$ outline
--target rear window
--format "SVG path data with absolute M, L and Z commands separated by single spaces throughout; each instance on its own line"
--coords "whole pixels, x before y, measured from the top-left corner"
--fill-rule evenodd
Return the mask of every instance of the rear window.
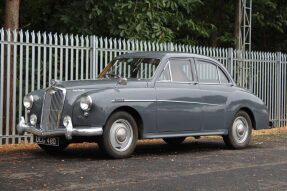
M 219 78 L 217 70 L 217 66 L 214 64 L 208 62 L 200 61 L 201 60 L 197 61 L 196 65 L 198 77 L 198 81 L 202 83 L 219 83 Z

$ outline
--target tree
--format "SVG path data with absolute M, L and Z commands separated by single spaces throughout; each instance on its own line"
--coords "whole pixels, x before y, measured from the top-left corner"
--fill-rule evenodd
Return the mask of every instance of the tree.
M 14 45 L 9 46 L 11 47 L 10 55 L 7 55 L 7 46 L 4 46 L 4 58 L 4 69 L 4 94 L 3 115 L 3 127 L 7 126 L 7 125 L 12 129 L 13 120 L 12 117 L 9 117 L 10 121 L 6 121 L 7 116 L 14 116 L 13 115 L 14 111 L 13 110 L 13 100 L 10 98 L 8 98 L 6 93 L 7 91 L 12 98 L 13 96 L 13 90 L 12 86 L 8 87 L 7 85 L 7 81 L 13 81 L 14 77 L 14 58 L 13 60 L 14 54 L 14 49 L 15 49 Z M 20 0 L 5 0 L 5 4 L 4 27 L 6 29 L 14 30 L 18 30 L 19 26 L 19 10 Z M 8 67 L 10 67 L 10 74 L 8 74 Z M 10 61 L 10 66 L 8 66 L 8 58 Z M 9 113 L 6 111 L 7 107 L 9 107 Z M 6 100 L 10 101 L 9 102 L 9 106 L 7 106 L 7 102 Z
M 239 25 L 238 8 L 239 0 L 232 1 L 228 0 L 136 0 L 107 0 L 103 1 L 91 0 L 82 1 L 80 0 L 42 0 L 38 1 L 30 0 L 21 1 L 20 14 L 21 28 L 44 31 L 62 33 L 93 34 L 101 36 L 121 37 L 157 41 L 169 41 L 207 46 L 228 47 L 237 47 L 236 43 L 239 35 L 238 30 Z M 253 0 L 252 31 L 252 48 L 258 50 L 276 50 L 287 51 L 287 41 L 284 34 L 287 30 L 286 18 L 287 12 L 287 1 L 283 0 Z M 2 5 L 3 0 L 0 3 L 0 14 Z
M 236 0 L 235 4 L 236 3 L 235 9 L 236 13 L 235 14 L 234 29 L 234 34 L 235 48 L 238 50 L 240 47 L 239 39 L 240 37 L 240 30 L 241 20 L 239 12 L 241 8 L 240 5 L 241 4 L 240 1 L 242 0 Z

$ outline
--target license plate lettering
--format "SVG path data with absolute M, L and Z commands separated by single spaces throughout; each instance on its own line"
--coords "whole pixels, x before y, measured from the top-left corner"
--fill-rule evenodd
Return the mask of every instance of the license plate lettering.
M 35 142 L 39 144 L 49 145 L 54 146 L 59 146 L 59 138 L 57 137 L 43 137 L 35 136 Z

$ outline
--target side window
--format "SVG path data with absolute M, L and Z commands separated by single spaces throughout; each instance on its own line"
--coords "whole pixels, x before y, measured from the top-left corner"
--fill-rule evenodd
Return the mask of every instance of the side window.
M 170 81 L 171 80 L 170 73 L 170 67 L 169 62 L 168 62 L 164 70 L 161 74 L 158 80 L 159 81 Z
M 200 61 L 197 61 L 196 65 L 198 77 L 199 82 L 206 83 L 219 83 L 219 79 L 217 70 L 217 66 L 211 63 L 202 61 L 198 60 Z
M 220 68 L 218 68 L 219 72 L 219 74 L 220 82 L 225 84 L 229 83 L 229 81 L 225 74 L 224 73 Z
M 191 64 L 189 60 L 170 60 L 170 64 L 171 74 L 172 81 L 177 82 L 189 82 L 193 81 L 194 78 L 193 77 L 191 68 Z

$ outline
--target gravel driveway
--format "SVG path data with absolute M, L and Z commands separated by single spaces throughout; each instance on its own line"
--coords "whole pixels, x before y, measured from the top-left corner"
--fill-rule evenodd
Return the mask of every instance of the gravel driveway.
M 12 148 L 4 146 L 0 147 L 0 191 L 10 190 L 221 190 L 287 190 L 287 131 L 278 135 L 266 135 L 254 136 L 251 144 L 247 149 L 241 150 L 228 150 L 220 138 L 212 138 L 195 140 L 191 138 L 187 139 L 182 145 L 175 147 L 168 146 L 162 140 L 155 140 L 139 142 L 134 155 L 130 159 L 116 160 L 109 160 L 101 152 L 95 144 L 88 144 L 72 145 L 61 154 L 54 155 L 50 155 L 39 149 L 36 145 L 25 146 L 14 146 L 17 148 Z

